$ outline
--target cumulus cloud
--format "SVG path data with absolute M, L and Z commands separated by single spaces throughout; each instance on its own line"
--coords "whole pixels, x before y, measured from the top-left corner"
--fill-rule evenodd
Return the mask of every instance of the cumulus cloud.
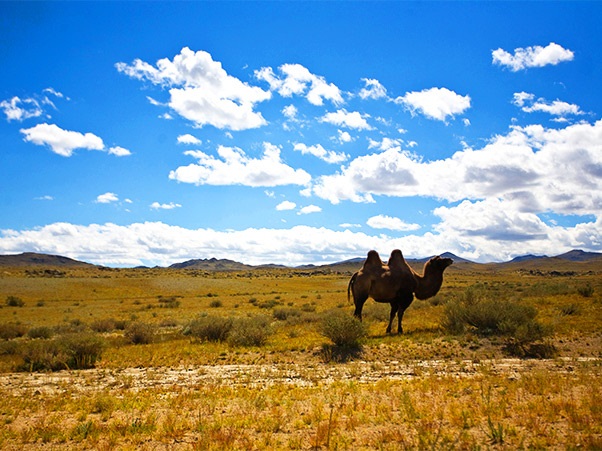
M 198 145 L 201 144 L 201 140 L 190 134 L 185 134 L 183 135 L 179 135 L 177 138 L 177 143 L 180 144 Z
M 61 128 L 54 124 L 43 123 L 27 129 L 21 129 L 20 131 L 24 136 L 24 141 L 39 145 L 46 145 L 56 154 L 66 157 L 71 157 L 76 149 L 96 150 L 105 151 L 109 154 L 114 155 L 119 157 L 132 155 L 129 150 L 119 146 L 114 146 L 106 149 L 102 139 L 93 133 L 83 133 L 61 129 Z
M 493 64 L 499 65 L 510 68 L 514 72 L 533 67 L 543 67 L 549 65 L 556 65 L 565 61 L 572 61 L 574 57 L 574 53 L 553 42 L 544 47 L 538 46 L 532 46 L 524 48 L 516 48 L 513 55 L 500 47 L 492 52 Z
M 257 128 L 267 123 L 260 112 L 255 111 L 255 104 L 270 99 L 271 93 L 258 87 L 252 86 L 228 74 L 223 68 L 220 62 L 214 61 L 211 55 L 204 51 L 193 51 L 185 47 L 171 60 L 165 58 L 158 60 L 154 66 L 137 58 L 132 64 L 117 63 L 116 67 L 119 72 L 136 79 L 145 80 L 169 90 L 170 98 L 168 104 L 176 113 L 192 122 L 197 127 L 211 125 L 219 129 L 242 130 Z
M 365 82 L 365 87 L 360 90 L 359 94 L 360 98 L 365 99 L 378 99 L 387 97 L 387 92 L 383 85 L 377 80 L 364 78 L 361 80 Z
M 13 96 L 10 100 L 4 100 L 0 102 L 0 106 L 9 122 L 13 120 L 22 121 L 29 118 L 42 116 L 43 111 L 38 101 L 32 98 L 28 98 L 22 99 L 17 96 Z
M 431 119 L 442 121 L 446 121 L 448 117 L 453 118 L 455 115 L 464 113 L 471 105 L 470 95 L 462 96 L 446 88 L 436 88 L 436 87 L 417 92 L 415 91 L 406 93 L 406 94 L 395 99 L 396 103 L 403 105 L 414 114 L 418 112 Z
M 79 132 L 64 130 L 53 124 L 42 123 L 28 129 L 21 129 L 20 131 L 24 136 L 25 141 L 38 145 L 47 145 L 55 153 L 62 156 L 70 157 L 75 149 L 104 150 L 104 144 L 101 138 L 91 133 L 87 133 L 83 134 Z
M 57 108 L 49 96 L 55 97 L 68 100 L 63 94 L 50 87 L 43 90 L 41 94 L 36 94 L 32 97 L 28 97 L 22 98 L 15 96 L 10 99 L 1 101 L 0 108 L 4 113 L 8 122 L 15 120 L 20 122 L 27 119 L 32 118 L 39 117 L 45 114 L 50 117 L 46 112 L 46 106 L 50 106 L 53 110 Z
M 319 121 L 342 127 L 359 130 L 371 130 L 372 128 L 365 119 L 371 116 L 365 114 L 363 115 L 356 111 L 354 112 L 347 112 L 344 108 L 335 112 L 331 112 L 324 115 Z
M 96 201 L 98 203 L 102 203 L 106 204 L 119 201 L 119 200 L 118 196 L 114 193 L 110 192 L 108 192 L 97 196 Z
M 125 148 L 119 146 L 109 147 L 108 152 L 109 154 L 121 157 L 122 156 L 127 156 L 131 155 L 131 151 Z
M 219 158 L 207 154 L 201 151 L 188 151 L 184 154 L 197 159 L 197 163 L 179 167 L 170 173 L 168 178 L 181 182 L 199 185 L 242 185 L 254 187 L 272 187 L 282 185 L 307 185 L 312 177 L 305 171 L 301 169 L 294 169 L 283 162 L 280 155 L 281 151 L 280 147 L 269 143 L 264 143 L 264 150 L 261 158 L 250 158 L 241 148 L 220 146 L 217 151 Z
M 294 151 L 300 151 L 303 155 L 308 154 L 312 155 L 329 163 L 340 163 L 348 159 L 349 155 L 346 154 L 324 149 L 322 145 L 319 144 L 311 146 L 301 143 L 294 143 Z
M 310 205 L 303 207 L 299 210 L 298 214 L 301 215 L 315 213 L 321 212 L 322 211 L 321 207 L 314 205 Z
M 350 134 L 346 131 L 338 130 L 337 132 L 338 134 L 336 138 L 340 144 L 347 143 L 353 141 L 353 139 Z
M 584 114 L 579 107 L 579 106 L 558 100 L 550 102 L 542 98 L 536 100 L 534 94 L 523 92 L 514 93 L 513 100 L 513 104 L 522 109 L 522 111 L 529 113 L 538 112 L 543 112 L 551 115 L 564 117 L 570 115 L 580 115 Z
M 367 221 L 367 225 L 373 228 L 378 229 L 387 229 L 397 231 L 410 231 L 420 229 L 420 225 L 416 224 L 408 223 L 398 218 L 385 215 L 379 215 L 371 217 Z
M 282 202 L 276 206 L 276 209 L 277 211 L 281 211 L 292 210 L 296 208 L 296 203 L 289 201 L 284 201 Z
M 62 255 L 96 264 L 128 266 L 147 265 L 167 265 L 195 258 L 226 258 L 251 264 L 279 263 L 293 266 L 310 263 L 329 263 L 365 256 L 370 249 L 375 249 L 386 256 L 394 248 L 402 249 L 407 257 L 424 257 L 451 251 L 463 257 L 480 261 L 505 260 L 527 253 L 554 255 L 575 248 L 602 251 L 602 220 L 598 219 L 571 227 L 545 226 L 526 220 L 526 225 L 536 232 L 536 237 L 545 232 L 549 238 L 545 240 L 536 238 L 531 241 L 491 240 L 487 234 L 464 234 L 449 226 L 441 226 L 441 232 L 393 238 L 384 234 L 372 235 L 349 230 L 336 231 L 322 227 L 297 226 L 286 229 L 251 228 L 240 230 L 217 231 L 210 229 L 189 229 L 157 222 L 136 223 L 124 226 L 109 223 L 84 225 L 65 223 L 55 223 L 32 229 L 17 231 L 8 229 L 0 230 L 0 253 L 6 254 L 31 251 Z M 439 211 L 440 215 L 451 217 L 455 213 Z M 475 211 L 470 218 L 478 216 Z
M 313 194 L 335 203 L 345 200 L 357 202 L 374 202 L 373 195 L 382 195 L 403 197 L 424 196 L 455 202 L 465 200 L 480 200 L 493 197 L 512 203 L 517 211 L 537 213 L 551 211 L 561 214 L 602 214 L 602 120 L 593 124 L 581 123 L 568 126 L 562 129 L 548 129 L 538 125 L 515 127 L 506 135 L 497 136 L 481 149 L 466 148 L 445 159 L 426 161 L 397 146 L 382 152 L 358 157 L 336 174 L 323 176 L 316 180 L 312 187 Z
M 154 201 L 150 206 L 151 209 L 158 210 L 162 209 L 163 210 L 171 210 L 177 208 L 179 208 L 183 205 L 174 202 L 166 203 L 161 204 L 161 203 Z
M 277 75 L 271 67 L 265 67 L 255 72 L 256 78 L 260 80 L 265 81 L 269 84 L 271 90 L 277 92 L 284 97 L 290 97 L 294 95 L 304 96 L 312 104 L 321 107 L 326 99 L 336 105 L 344 103 L 343 97 L 341 92 L 337 86 L 331 83 L 327 83 L 324 77 L 313 74 L 306 68 L 299 64 L 284 64 L 278 68 L 280 75 Z

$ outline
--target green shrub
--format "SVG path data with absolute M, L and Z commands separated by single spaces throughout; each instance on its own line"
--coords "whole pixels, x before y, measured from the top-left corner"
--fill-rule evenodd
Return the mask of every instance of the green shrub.
M 223 302 L 218 299 L 214 300 L 212 300 L 209 305 L 209 307 L 214 308 L 219 308 L 223 306 Z
M 227 318 L 215 316 L 199 316 L 188 324 L 183 331 L 184 335 L 188 335 L 203 340 L 216 342 L 219 341 L 225 341 L 233 326 L 233 321 L 231 318 Z
M 177 308 L 180 306 L 180 302 L 175 296 L 167 297 L 163 296 L 159 296 L 158 301 L 160 305 L 160 307 L 165 308 Z
M 579 314 L 581 310 L 579 305 L 574 303 L 569 303 L 571 304 L 562 305 L 559 309 L 562 315 L 569 316 L 575 315 Z
M 112 318 L 104 318 L 96 320 L 90 324 L 90 328 L 95 332 L 104 333 L 110 332 L 116 329 L 116 321 Z
M 23 325 L 18 323 L 2 323 L 0 326 L 0 339 L 6 340 L 10 340 L 16 338 L 24 336 L 27 332 L 27 328 Z
M 589 282 L 585 285 L 577 288 L 577 292 L 583 297 L 592 297 L 594 293 L 594 289 Z
M 443 323 L 443 327 L 451 333 L 459 334 L 468 331 L 474 332 L 483 336 L 499 336 L 507 338 L 507 348 L 515 355 L 520 355 L 524 356 L 529 354 L 528 348 L 535 342 L 542 340 L 551 333 L 551 329 L 536 321 L 537 311 L 534 307 L 514 301 L 497 300 L 489 299 L 473 287 L 469 287 L 462 296 L 446 305 Z
M 320 326 L 320 332 L 334 343 L 338 347 L 356 348 L 360 347 L 361 343 L 367 335 L 367 330 L 363 323 L 353 316 L 344 312 L 334 311 L 327 314 L 323 319 Z
M 41 326 L 39 327 L 35 327 L 31 329 L 27 332 L 28 337 L 29 337 L 33 339 L 47 339 L 51 338 L 54 333 L 53 329 L 49 327 L 45 326 Z
M 133 344 L 148 344 L 153 342 L 155 337 L 155 327 L 151 324 L 140 322 L 132 322 L 125 330 L 124 335 L 127 340 Z
M 268 318 L 263 316 L 254 316 L 256 317 L 242 318 L 237 319 L 233 322 L 233 326 L 227 339 L 228 343 L 233 346 L 243 346 L 247 347 L 252 346 L 262 346 L 266 344 L 269 337 L 272 333 Z
M 5 302 L 7 306 L 12 307 L 22 307 L 26 304 L 24 302 L 21 298 L 14 296 L 7 296 L 6 300 Z
M 70 334 L 51 340 L 38 340 L 29 342 L 22 350 L 23 364 L 16 369 L 23 371 L 57 371 L 67 369 L 82 369 L 93 368 L 98 360 L 100 359 L 105 346 L 104 341 L 98 335 L 89 333 L 78 333 L 76 334 Z
M 278 320 L 283 321 L 285 321 L 291 318 L 296 318 L 300 317 L 302 313 L 300 310 L 293 308 L 278 308 L 273 311 L 273 317 Z

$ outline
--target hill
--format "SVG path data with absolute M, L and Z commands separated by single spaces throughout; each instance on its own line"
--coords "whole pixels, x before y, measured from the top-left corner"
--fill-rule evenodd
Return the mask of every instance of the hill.
M 237 271 L 248 270 L 254 268 L 253 266 L 234 261 L 232 260 L 211 258 L 209 259 L 194 259 L 183 262 L 170 265 L 169 268 L 174 269 L 194 269 L 210 271 Z
M 27 252 L 25 253 L 10 255 L 0 255 L 0 266 L 10 266 L 14 267 L 29 266 L 73 267 L 93 267 L 94 265 L 76 260 L 67 257 L 54 255 Z

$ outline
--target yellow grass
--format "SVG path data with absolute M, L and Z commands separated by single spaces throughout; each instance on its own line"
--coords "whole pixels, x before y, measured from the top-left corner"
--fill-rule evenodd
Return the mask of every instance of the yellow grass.
M 353 308 L 347 301 L 348 273 L 312 274 L 283 270 L 243 273 L 208 273 L 200 271 L 67 269 L 64 278 L 27 277 L 24 269 L 6 268 L 0 277 L 0 324 L 18 323 L 26 330 L 41 326 L 90 325 L 101 319 L 152 323 L 157 333 L 154 343 L 141 345 L 128 344 L 121 329 L 103 333 L 108 345 L 95 369 L 46 373 L 14 373 L 20 354 L 0 351 L 0 449 L 295 449 L 433 449 L 602 448 L 602 330 L 602 279 L 599 272 L 584 271 L 568 276 L 548 277 L 512 272 L 454 270 L 452 266 L 436 299 L 414 302 L 404 317 L 405 336 L 385 336 L 387 307 L 367 301 L 364 318 L 370 333 L 359 356 L 345 363 L 329 362 L 323 350 L 328 341 L 318 330 L 319 317 L 334 308 L 352 315 Z M 518 360 L 505 355 L 502 338 L 482 338 L 470 333 L 454 337 L 440 328 L 445 304 L 476 283 L 482 284 L 491 298 L 524 302 L 537 308 L 540 320 L 555 330 L 551 340 L 560 354 L 553 360 Z M 181 333 L 189 321 L 203 314 L 228 317 L 269 316 L 273 332 L 265 346 L 251 348 L 199 341 Z M 294 309 L 300 316 L 292 320 L 276 320 L 273 315 L 278 308 Z M 24 300 L 24 307 L 8 307 L 3 302 L 10 295 Z M 0 347 L 32 341 L 26 336 L 0 343 Z M 590 283 L 594 295 L 585 298 L 577 289 Z M 176 308 L 164 308 L 167 297 L 180 302 Z

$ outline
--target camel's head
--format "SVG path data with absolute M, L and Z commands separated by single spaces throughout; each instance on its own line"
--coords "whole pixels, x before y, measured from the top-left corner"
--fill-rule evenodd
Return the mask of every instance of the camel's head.
M 448 267 L 453 264 L 453 259 L 439 256 L 435 256 L 428 261 L 425 266 L 425 272 L 428 270 L 442 272 Z

